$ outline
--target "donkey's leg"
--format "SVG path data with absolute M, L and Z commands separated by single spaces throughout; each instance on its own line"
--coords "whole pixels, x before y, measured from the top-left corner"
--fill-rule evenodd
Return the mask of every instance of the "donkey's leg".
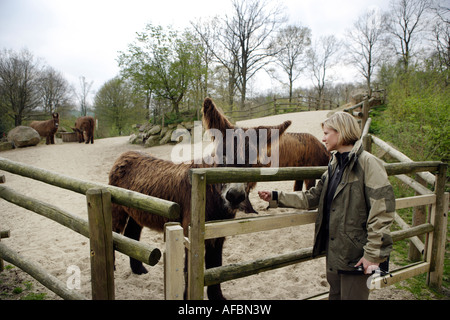
M 302 191 L 303 187 L 303 182 L 305 181 L 301 180 L 296 180 L 294 186 L 294 190 L 292 191 Z
M 127 221 L 128 217 L 128 215 L 122 206 L 112 203 L 112 211 L 111 209 L 112 217 L 112 231 L 113 231 L 120 234 L 124 231 Z M 115 250 L 113 250 L 114 262 L 115 260 Z M 114 264 L 114 268 L 115 270 L 115 266 Z
M 221 266 L 222 264 L 222 257 L 223 245 L 226 238 L 218 238 L 214 240 L 210 240 L 205 242 L 205 265 L 206 269 Z M 220 284 L 212 285 L 207 287 L 208 300 L 226 300 L 222 293 Z
M 305 184 L 306 190 L 308 190 L 315 186 L 316 184 L 316 180 L 314 179 L 307 179 L 309 180 L 305 180 Z
M 129 217 L 128 222 L 125 228 L 124 236 L 128 237 L 135 240 L 139 241 L 142 229 L 142 225 L 141 227 L 133 218 Z M 135 259 L 130 257 L 130 265 L 133 272 L 133 273 L 138 274 L 144 274 L 148 273 L 147 269 L 144 267 L 141 261 Z

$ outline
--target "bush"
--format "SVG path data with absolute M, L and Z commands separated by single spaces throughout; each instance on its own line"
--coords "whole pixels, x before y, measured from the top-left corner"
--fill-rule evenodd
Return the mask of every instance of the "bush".
M 430 72 L 414 72 L 395 79 L 388 89 L 388 105 L 386 109 L 377 120 L 372 131 L 376 131 L 382 139 L 393 142 L 401 151 L 416 161 L 437 160 L 449 163 L 450 131 L 449 125 L 450 115 L 450 88 L 441 81 L 439 76 Z

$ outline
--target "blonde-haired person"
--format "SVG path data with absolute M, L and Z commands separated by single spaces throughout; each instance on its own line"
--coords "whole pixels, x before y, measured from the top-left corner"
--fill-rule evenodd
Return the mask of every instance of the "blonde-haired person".
M 329 300 L 347 299 L 368 299 L 369 295 L 367 280 L 374 270 L 378 269 L 379 265 L 387 260 L 392 249 L 392 239 L 390 235 L 390 227 L 394 218 L 395 206 L 394 194 L 382 162 L 371 154 L 363 150 L 360 138 L 361 131 L 358 123 L 349 113 L 337 112 L 323 122 L 322 127 L 324 134 L 322 141 L 332 154 L 328 169 L 314 187 L 307 191 L 293 192 L 259 191 L 260 198 L 269 202 L 271 207 L 283 206 L 304 209 L 318 208 L 313 249 L 313 257 L 326 252 L 326 267 L 327 279 L 330 285 Z M 362 267 L 362 272 L 355 267 Z

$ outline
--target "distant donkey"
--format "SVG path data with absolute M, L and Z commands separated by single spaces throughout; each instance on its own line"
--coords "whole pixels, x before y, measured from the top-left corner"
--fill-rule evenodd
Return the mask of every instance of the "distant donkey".
M 78 118 L 75 123 L 75 128 L 72 128 L 73 131 L 77 133 L 79 143 L 85 142 L 87 144 L 91 143 L 92 145 L 94 142 L 94 133 L 95 121 L 93 117 L 89 116 L 84 116 Z M 84 137 L 84 133 L 86 133 L 86 142 L 85 141 Z
M 59 125 L 59 114 L 55 112 L 55 113 L 52 114 L 52 119 L 44 121 L 35 121 L 31 122 L 30 127 L 31 127 L 37 131 L 41 137 L 45 137 L 46 139 L 46 144 L 55 144 L 54 136 L 58 129 Z

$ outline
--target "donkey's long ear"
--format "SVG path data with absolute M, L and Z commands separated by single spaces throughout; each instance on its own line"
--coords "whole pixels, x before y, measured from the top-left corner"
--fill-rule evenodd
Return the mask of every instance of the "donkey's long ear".
M 203 124 L 206 129 L 217 129 L 221 131 L 224 137 L 227 129 L 232 129 L 235 127 L 231 123 L 219 109 L 218 109 L 210 98 L 205 98 L 202 109 L 203 119 Z
M 281 137 L 287 129 L 291 124 L 292 122 L 289 120 L 286 121 L 279 125 L 273 126 L 260 126 L 255 129 L 257 130 L 266 129 L 267 131 L 267 136 L 268 142 L 271 140 L 272 136 L 272 130 L 278 130 L 278 137 Z
M 288 120 L 286 121 L 281 124 L 275 127 L 280 130 L 279 131 L 279 135 L 281 136 L 288 128 L 292 123 L 292 121 Z

